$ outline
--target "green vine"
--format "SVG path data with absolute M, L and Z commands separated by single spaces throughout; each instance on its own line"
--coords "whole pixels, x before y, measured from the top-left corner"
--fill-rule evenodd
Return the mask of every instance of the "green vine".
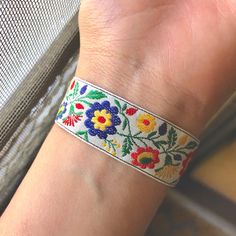
M 124 137 L 123 144 L 121 148 L 122 156 L 129 154 L 132 150 L 134 145 L 137 147 L 141 146 L 137 143 L 142 143 L 146 148 L 150 142 L 158 149 L 160 154 L 166 154 L 168 160 L 168 163 L 172 163 L 173 157 L 176 161 L 181 160 L 181 156 L 188 154 L 188 150 L 195 148 L 198 144 L 194 141 L 188 142 L 185 146 L 181 146 L 177 144 L 178 135 L 174 127 L 167 129 L 166 123 L 164 123 L 160 126 L 158 130 L 151 132 L 144 136 L 143 137 L 143 132 L 139 131 L 132 135 L 131 125 L 129 119 L 126 115 L 127 103 L 122 104 L 116 99 L 114 99 L 114 102 L 119 111 L 119 115 L 123 117 L 123 121 L 121 126 L 122 132 L 117 132 L 118 135 Z M 79 83 L 75 83 L 75 85 L 72 93 L 68 94 L 66 97 L 69 106 L 69 114 L 73 114 L 82 115 L 84 112 L 76 112 L 75 107 L 72 103 L 80 102 L 90 106 L 93 104 L 88 100 L 96 100 L 108 97 L 104 92 L 96 90 L 91 90 L 85 94 L 83 92 L 79 93 Z M 107 148 L 112 149 L 115 153 L 116 147 L 112 140 L 104 139 L 104 144 Z M 88 141 L 88 131 L 80 131 L 75 134 Z M 167 139 L 162 140 L 163 135 L 166 135 Z
M 104 142 L 108 144 L 108 147 L 113 149 L 114 153 L 116 150 L 115 146 L 116 146 L 112 141 L 112 140 L 105 139 Z

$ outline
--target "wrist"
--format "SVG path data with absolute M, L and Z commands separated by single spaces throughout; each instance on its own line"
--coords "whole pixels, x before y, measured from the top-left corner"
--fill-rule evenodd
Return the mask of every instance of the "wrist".
M 162 74 L 158 75 L 146 72 L 145 69 L 139 70 L 139 68 L 127 65 L 125 69 L 125 63 L 120 62 L 119 64 L 111 62 L 112 61 L 102 63 L 102 60 L 98 63 L 93 62 L 92 64 L 83 62 L 81 59 L 75 75 L 120 96 L 127 100 L 144 108 L 172 122 L 198 137 L 205 124 L 205 117 L 201 116 L 205 113 L 206 108 L 197 97 L 183 86 L 174 82 L 174 79 L 170 80 L 166 75 Z

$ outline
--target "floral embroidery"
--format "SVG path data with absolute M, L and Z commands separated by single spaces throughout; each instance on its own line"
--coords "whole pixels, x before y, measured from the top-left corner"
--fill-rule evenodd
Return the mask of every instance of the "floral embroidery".
M 160 118 L 150 114 L 146 111 L 103 90 L 76 78 L 75 77 L 72 81 L 56 116 L 56 122 L 80 138 L 112 156 L 138 168 L 141 171 L 155 178 L 168 185 L 173 186 L 177 183 L 179 178 L 184 173 L 193 154 L 193 151 L 198 147 L 198 142 L 195 138 Z
M 158 130 L 160 135 L 162 136 L 166 134 L 167 132 L 167 124 L 165 121 L 163 124 L 159 126 Z
M 87 88 L 87 85 L 84 85 L 80 90 L 80 95 L 82 95 L 86 92 Z
M 77 109 L 84 109 L 84 106 L 80 103 L 76 103 L 75 106 Z
M 115 139 L 110 140 L 106 139 L 105 139 L 102 144 L 102 145 L 105 149 L 106 151 L 110 153 L 114 156 L 117 154 L 116 150 L 121 147 L 119 142 Z
M 70 115 L 72 116 L 68 116 L 63 122 L 63 124 L 67 125 L 68 126 L 75 126 L 75 122 L 76 123 L 81 120 L 81 116 L 79 115 Z
M 156 121 L 155 117 L 154 117 L 151 115 L 146 113 L 144 114 L 140 114 L 138 118 L 137 119 L 137 126 L 141 132 L 143 132 L 147 133 L 153 131 L 156 125 Z
M 139 166 L 144 169 L 148 167 L 149 168 L 154 168 L 155 164 L 159 162 L 159 158 L 158 157 L 159 151 L 157 150 L 155 150 L 150 147 L 139 147 L 137 150 L 137 152 L 132 153 L 131 156 L 133 160 L 132 159 L 132 164 Z
M 180 136 L 178 139 L 178 143 L 179 145 L 183 145 L 187 142 L 188 136 L 184 134 L 185 135 Z
M 126 109 L 126 114 L 130 116 L 134 115 L 136 113 L 138 109 L 134 108 L 130 108 Z
M 110 106 L 110 102 L 105 100 L 101 104 L 97 102 L 96 102 L 86 111 L 86 115 L 89 119 L 85 120 L 85 125 L 88 129 L 88 133 L 92 136 L 98 135 L 97 136 L 101 139 L 106 139 L 108 135 L 114 135 L 117 131 L 115 126 L 119 125 L 121 122 L 120 118 L 117 116 L 118 112 L 118 108 L 115 106 Z
M 70 86 L 70 90 L 72 90 L 74 88 L 75 84 L 75 80 L 73 80 Z
M 67 109 L 66 110 L 67 104 L 67 102 L 63 102 L 60 106 L 60 107 L 57 114 L 56 119 L 57 120 L 62 118 L 63 114 L 65 114 Z
M 102 130 L 100 131 L 105 131 L 108 126 L 109 128 L 112 124 L 111 120 L 112 116 L 107 110 L 104 109 L 100 111 L 98 110 L 97 109 L 94 113 L 94 117 L 90 120 L 94 123 L 94 128 L 97 129 Z

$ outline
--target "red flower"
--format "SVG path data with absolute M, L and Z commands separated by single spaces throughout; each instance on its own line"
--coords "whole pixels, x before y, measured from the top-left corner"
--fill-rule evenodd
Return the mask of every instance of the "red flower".
M 82 119 L 79 119 L 83 116 L 77 115 L 71 115 L 67 117 L 63 122 L 65 125 L 70 126 L 74 126 L 75 124 L 76 123 Z
M 183 175 L 187 168 L 189 164 L 189 163 L 191 160 L 194 153 L 195 152 L 190 152 L 187 156 L 187 157 L 182 163 L 182 168 L 179 173 L 181 177 Z
M 151 169 L 154 168 L 155 164 L 159 162 L 159 157 L 158 159 L 159 151 L 157 150 L 155 150 L 150 147 L 139 147 L 136 152 L 132 153 L 131 156 L 133 160 L 132 159 L 132 164 L 139 166 L 144 169 L 147 167 Z
M 75 107 L 78 109 L 84 109 L 84 106 L 80 103 L 76 103 Z
M 130 115 L 134 115 L 137 111 L 137 109 L 133 108 L 129 108 L 126 110 L 126 114 L 132 116 Z
M 74 80 L 71 85 L 70 88 L 71 91 L 74 87 L 75 85 L 75 80 Z

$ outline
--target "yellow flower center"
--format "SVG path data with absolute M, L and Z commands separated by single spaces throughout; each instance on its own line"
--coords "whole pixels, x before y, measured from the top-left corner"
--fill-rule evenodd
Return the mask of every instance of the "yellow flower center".
M 105 109 L 104 109 L 100 111 L 98 110 L 97 109 L 94 113 L 94 117 L 90 120 L 94 123 L 94 128 L 97 129 L 102 130 L 100 131 L 105 131 L 107 127 L 112 125 L 111 118 L 112 117 L 110 113 Z

